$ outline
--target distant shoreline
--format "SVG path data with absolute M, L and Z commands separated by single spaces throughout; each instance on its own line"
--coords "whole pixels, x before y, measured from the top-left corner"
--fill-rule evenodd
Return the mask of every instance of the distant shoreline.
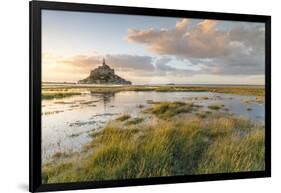
M 80 84 L 72 82 L 42 82 L 42 85 L 54 85 L 58 86 L 69 85 L 77 87 L 111 87 L 136 86 L 174 86 L 199 87 L 239 87 L 265 87 L 265 85 L 251 84 L 171 84 L 173 83 L 167 84 L 135 84 L 129 85 L 111 84 Z
M 201 86 L 195 85 L 143 85 L 139 86 L 133 85 L 105 85 L 69 84 L 42 84 L 42 98 L 44 99 L 63 98 L 69 96 L 75 95 L 79 95 L 84 92 L 99 93 L 115 93 L 127 91 L 142 91 L 149 92 L 147 91 L 162 92 L 205 92 L 222 93 L 243 95 L 256 96 L 264 96 L 265 92 L 264 86 L 235 85 L 199 85 Z

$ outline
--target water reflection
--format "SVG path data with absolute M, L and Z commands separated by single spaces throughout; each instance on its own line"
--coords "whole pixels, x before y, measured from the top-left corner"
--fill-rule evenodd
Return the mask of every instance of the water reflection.
M 80 151 L 84 144 L 90 141 L 91 139 L 89 134 L 93 131 L 102 129 L 108 121 L 114 119 L 121 114 L 126 113 L 136 117 L 144 108 L 151 106 L 147 101 L 175 101 L 192 102 L 199 105 L 201 105 L 208 111 L 208 105 L 215 104 L 223 104 L 224 108 L 220 110 L 224 113 L 223 109 L 227 109 L 227 113 L 232 113 L 239 117 L 247 118 L 253 121 L 253 122 L 264 123 L 264 113 L 265 115 L 264 103 L 256 102 L 256 97 L 206 92 L 154 92 L 156 91 L 147 92 L 137 91 L 139 92 L 129 91 L 124 92 L 112 93 L 111 92 L 103 93 L 85 93 L 81 95 L 61 99 L 47 100 L 42 100 L 42 157 L 44 162 L 50 159 L 51 155 L 59 151 Z M 142 108 L 138 108 L 141 104 Z
M 91 95 L 96 97 L 100 99 L 101 99 L 102 103 L 103 101 L 104 111 L 108 110 L 107 109 L 110 105 L 108 104 L 113 103 L 114 103 L 115 95 L 115 93 L 113 92 L 97 93 L 95 93 L 91 92 Z

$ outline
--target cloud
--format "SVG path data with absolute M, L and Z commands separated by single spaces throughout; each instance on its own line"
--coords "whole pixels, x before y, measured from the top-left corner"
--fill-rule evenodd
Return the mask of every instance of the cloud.
M 167 65 L 172 59 L 168 57 L 161 57 L 161 58 L 155 61 L 155 66 L 157 70 L 164 71 L 175 71 L 176 69 L 168 65 Z
M 226 32 L 219 31 L 215 27 L 217 22 L 213 20 L 205 20 L 199 23 L 193 28 L 188 28 L 188 19 L 184 19 L 178 22 L 177 21 L 175 28 L 168 30 L 159 30 L 151 28 L 143 31 L 134 29 L 128 29 L 128 40 L 132 42 L 140 43 L 145 45 L 154 53 L 162 55 L 174 55 L 186 58 L 205 58 L 222 56 L 226 54 L 228 50 L 228 44 L 227 46 L 228 37 Z
M 105 58 L 107 64 L 111 67 L 118 71 L 153 71 L 154 69 L 153 63 L 153 58 L 149 56 L 144 56 L 120 54 L 109 54 L 105 56 L 97 54 L 79 55 L 74 56 L 65 58 L 57 57 L 51 57 L 50 59 L 51 54 L 45 54 L 46 57 L 43 58 L 43 63 L 57 63 L 56 68 L 60 65 L 60 69 L 64 69 L 64 71 L 83 73 L 87 73 L 91 70 L 101 65 L 103 57 Z
M 187 25 L 189 24 L 189 20 L 187 19 L 183 19 L 181 20 L 176 23 L 176 29 L 178 30 L 182 30 L 186 29 Z
M 97 55 L 77 55 L 75 56 L 59 60 L 58 59 L 58 63 L 66 64 L 64 66 L 67 70 L 67 68 L 71 68 L 73 71 L 80 72 L 88 72 L 92 69 L 96 67 L 102 63 L 102 57 Z
M 237 27 L 229 31 L 229 35 L 231 39 L 231 41 L 239 41 L 243 43 L 246 49 L 247 48 L 251 48 L 252 50 L 251 49 L 252 54 L 257 54 L 255 55 L 264 54 L 265 48 L 265 29 L 264 24 L 256 25 L 251 24 L 249 23 L 248 27 L 243 26 Z
M 123 55 L 119 54 L 121 55 L 106 55 L 106 62 L 111 66 L 116 69 L 125 70 L 140 70 L 149 71 L 154 70 L 154 67 L 152 63 L 152 57 L 148 56 L 129 55 Z
M 101 65 L 103 57 L 105 58 L 106 62 L 110 67 L 114 68 L 117 74 L 121 74 L 128 73 L 134 76 L 142 77 L 163 76 L 174 74 L 176 76 L 186 75 L 187 71 L 191 77 L 193 71 L 191 70 L 177 69 L 179 68 L 174 67 L 169 63 L 173 61 L 173 58 L 169 57 L 156 57 L 135 55 L 117 54 L 109 54 L 104 56 L 96 54 L 91 55 L 78 55 L 66 58 L 60 58 L 56 61 L 57 65 L 55 65 L 57 71 L 62 71 L 65 73 L 80 73 L 82 77 L 89 73 L 93 69 Z
M 152 28 L 145 30 L 140 30 L 129 28 L 128 31 L 127 37 L 130 42 L 142 44 L 146 46 L 148 50 L 160 56 L 168 56 L 175 57 L 179 60 L 187 59 L 194 65 L 198 65 L 202 69 L 197 73 L 213 73 L 225 75 L 230 74 L 239 74 L 243 75 L 254 74 L 264 74 L 264 55 L 265 43 L 264 24 L 251 23 L 238 25 L 232 25 L 236 27 L 229 27 L 225 29 L 218 27 L 220 21 L 212 20 L 204 20 L 192 26 L 189 25 L 189 19 L 181 19 L 175 25 L 175 27 L 167 30 L 161 30 Z M 205 62 L 201 59 L 208 59 L 213 62 Z M 164 64 L 162 67 L 166 67 Z
M 129 28 L 127 37 L 130 42 L 143 45 L 154 54 L 150 56 L 123 54 L 105 54 L 106 62 L 110 67 L 114 68 L 117 74 L 133 82 L 139 83 L 152 81 L 165 82 L 187 82 L 193 80 L 199 82 L 212 82 L 212 76 L 216 80 L 226 80 L 231 77 L 230 81 L 234 81 L 241 83 L 245 80 L 254 82 L 257 80 L 262 83 L 265 69 L 265 42 L 264 25 L 255 23 L 240 23 L 233 25 L 230 23 L 222 27 L 221 21 L 209 20 L 202 20 L 196 23 L 188 19 L 182 19 L 175 23 L 174 27 L 170 29 L 160 29 L 150 28 L 145 30 L 141 30 Z M 43 53 L 42 62 L 44 80 L 76 81 L 89 75 L 91 70 L 102 64 L 103 55 L 96 52 L 90 54 L 75 55 L 70 57 L 59 56 L 49 53 Z

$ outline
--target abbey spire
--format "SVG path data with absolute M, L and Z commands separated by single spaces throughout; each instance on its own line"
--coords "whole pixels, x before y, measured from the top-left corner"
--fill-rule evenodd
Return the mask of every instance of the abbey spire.
M 102 65 L 105 66 L 106 65 L 104 57 L 103 56 L 103 61 Z

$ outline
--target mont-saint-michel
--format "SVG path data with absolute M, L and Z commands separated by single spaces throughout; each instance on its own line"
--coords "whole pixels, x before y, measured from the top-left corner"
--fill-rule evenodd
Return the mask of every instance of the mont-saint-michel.
M 115 74 L 115 73 L 114 69 L 110 68 L 105 62 L 105 60 L 103 57 L 103 62 L 101 66 L 98 67 L 91 71 L 89 76 L 86 78 L 78 81 L 78 84 L 114 84 L 125 85 L 129 85 L 133 84 L 131 82 L 126 80 Z

